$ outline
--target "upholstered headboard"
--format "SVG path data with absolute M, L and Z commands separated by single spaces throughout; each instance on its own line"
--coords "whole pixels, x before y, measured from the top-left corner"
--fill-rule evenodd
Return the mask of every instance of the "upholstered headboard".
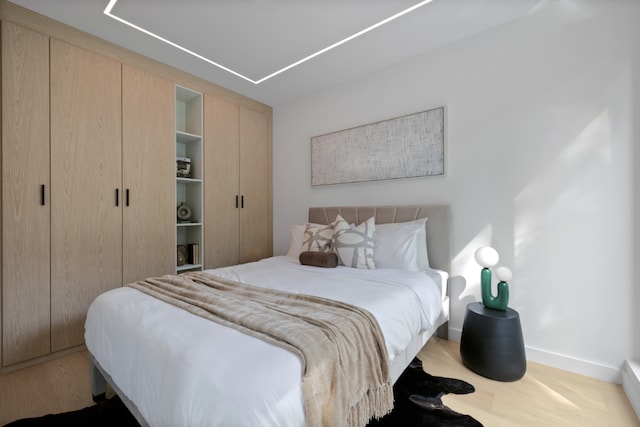
M 359 224 L 374 216 L 377 224 L 407 222 L 426 217 L 427 240 L 428 256 L 431 267 L 450 272 L 452 252 L 452 240 L 450 207 L 446 205 L 419 205 L 415 206 L 361 206 L 339 207 L 309 207 L 309 222 L 320 224 L 330 224 L 339 213 L 348 223 Z

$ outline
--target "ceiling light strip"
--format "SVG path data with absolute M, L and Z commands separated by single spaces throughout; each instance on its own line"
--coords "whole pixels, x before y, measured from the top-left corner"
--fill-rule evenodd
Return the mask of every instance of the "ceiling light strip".
M 152 32 L 123 19 L 113 14 L 112 10 L 115 6 L 118 0 L 110 0 L 103 13 L 108 16 L 124 24 L 193 56 L 232 74 L 256 85 L 261 83 L 314 58 L 348 42 L 392 21 L 413 11 L 429 3 L 434 0 L 425 0 L 364 29 L 333 44 L 299 60 L 281 69 L 258 80 L 254 80 L 209 59 L 199 54 L 181 46 Z
M 415 5 L 377 23 L 339 41 L 306 57 L 283 68 L 257 81 L 256 85 L 286 71 L 307 61 L 331 50 L 371 31 L 400 17 L 429 3 L 434 0 L 425 0 Z
M 120 22 L 137 30 L 161 41 L 187 53 L 193 56 L 232 74 L 257 85 L 257 82 L 235 71 L 213 61 L 199 54 L 181 46 L 152 32 L 123 19 L 111 13 L 111 11 L 117 2 L 119 0 L 110 0 L 110 1 L 103 13 L 108 16 Z

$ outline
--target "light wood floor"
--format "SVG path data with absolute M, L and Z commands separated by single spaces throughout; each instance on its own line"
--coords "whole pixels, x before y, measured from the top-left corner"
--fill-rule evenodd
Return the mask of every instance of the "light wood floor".
M 448 395 L 443 398 L 444 404 L 457 411 L 471 415 L 487 427 L 518 426 L 607 426 L 640 426 L 639 422 L 620 385 L 616 385 L 549 367 L 529 362 L 526 375 L 520 381 L 507 383 L 486 379 L 466 369 L 460 360 L 458 343 L 433 338 L 419 354 L 425 370 L 433 375 L 451 377 L 466 380 L 475 386 L 477 392 L 467 395 Z M 15 372 L 0 376 L 0 426 L 23 417 L 31 417 L 83 408 L 93 404 L 89 388 L 88 354 L 81 352 L 69 356 Z
M 637 418 L 621 386 L 539 364 L 528 362 L 526 376 L 515 382 L 501 382 L 488 379 L 478 375 L 464 367 L 460 359 L 458 342 L 441 340 L 433 337 L 418 355 L 423 362 L 423 369 L 433 375 L 462 379 L 474 385 L 476 390 L 473 394 L 463 395 L 446 395 L 443 399 L 443 403 L 456 411 L 471 415 L 486 427 L 497 426 L 578 426 L 582 427 L 595 426 L 617 427 L 640 426 L 640 422 Z

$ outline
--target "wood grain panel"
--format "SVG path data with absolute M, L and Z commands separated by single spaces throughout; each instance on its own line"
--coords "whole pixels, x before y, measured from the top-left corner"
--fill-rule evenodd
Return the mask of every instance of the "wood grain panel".
M 50 323 L 50 198 L 45 198 L 45 204 L 41 206 L 41 185 L 45 185 L 46 192 L 50 190 L 49 163 L 49 38 L 12 24 L 2 22 L 2 220 L 2 331 L 3 367 L 43 355 L 50 351 L 49 327 Z
M 51 107 L 52 259 L 51 293 L 52 303 L 52 352 L 83 343 L 84 323 L 88 306 L 98 294 L 122 285 L 122 209 L 116 205 L 116 189 L 121 190 L 122 177 L 121 160 L 121 66 L 118 62 L 56 40 L 51 40 Z
M 239 190 L 239 113 L 238 104 L 209 95 L 204 96 L 204 107 L 205 127 L 204 160 L 205 244 L 205 268 L 213 268 L 237 264 L 239 260 L 239 210 L 236 206 L 236 197 L 240 195 Z
M 89 371 L 89 359 L 87 351 L 81 351 L 68 356 L 0 376 L 0 426 L 18 419 L 34 417 L 80 409 L 94 404 L 91 398 Z
M 132 67 L 124 65 L 122 77 L 123 93 L 122 115 L 123 121 L 123 189 L 129 192 L 130 204 L 123 207 L 123 281 L 128 283 L 149 277 L 175 273 L 175 161 L 174 120 L 175 108 L 174 85 L 171 81 Z
M 269 119 L 267 115 L 244 107 L 240 107 L 240 191 L 244 198 L 245 203 L 240 216 L 240 263 L 255 261 L 270 256 L 272 252 L 271 238 L 272 234 L 272 224 L 270 212 L 271 189 L 270 184 L 272 179 L 270 169 L 271 161 L 269 143 Z

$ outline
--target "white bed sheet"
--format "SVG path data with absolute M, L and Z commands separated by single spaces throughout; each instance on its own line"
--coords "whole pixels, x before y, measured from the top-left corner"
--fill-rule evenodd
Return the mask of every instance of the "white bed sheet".
M 110 291 L 98 297 L 90 307 L 87 318 L 85 336 L 87 348 L 151 426 L 305 426 L 301 386 L 301 363 L 298 356 L 286 350 L 199 317 L 128 287 Z M 274 257 L 254 263 L 208 271 L 213 274 L 246 283 L 330 298 L 363 307 L 376 317 L 383 333 L 390 360 L 403 351 L 417 332 L 432 328 L 440 315 L 442 307 L 442 293 L 437 272 L 422 273 L 397 270 L 360 270 L 343 267 L 324 269 L 300 265 L 294 257 Z

